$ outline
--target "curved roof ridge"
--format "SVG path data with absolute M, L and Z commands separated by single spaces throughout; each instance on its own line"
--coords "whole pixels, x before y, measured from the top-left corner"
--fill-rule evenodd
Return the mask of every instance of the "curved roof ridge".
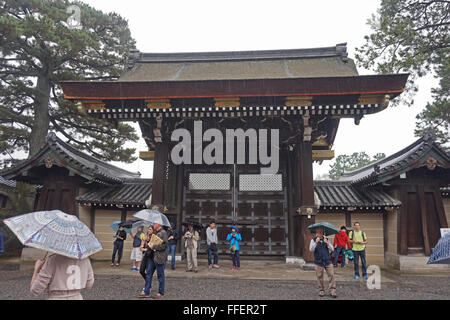
M 130 50 L 129 60 L 129 64 L 151 62 L 149 63 L 164 62 L 185 62 L 208 61 L 253 60 L 276 59 L 286 59 L 340 56 L 343 60 L 347 60 L 347 43 L 341 43 L 331 47 L 324 47 L 293 49 L 280 49 L 258 50 L 232 51 L 218 51 L 196 52 L 179 52 L 157 53 L 144 53 L 136 49 Z
M 91 161 L 98 165 L 121 172 L 125 174 L 130 176 L 130 178 L 138 178 L 142 175 L 138 172 L 131 172 L 124 169 L 108 163 L 104 161 L 100 160 L 93 156 L 87 154 L 75 148 L 70 144 L 65 142 L 61 139 L 53 132 L 49 132 L 46 138 L 47 142 L 51 140 L 57 143 L 61 149 L 62 146 L 64 152 L 68 151 L 73 153 L 76 155 L 81 157 L 86 160 Z

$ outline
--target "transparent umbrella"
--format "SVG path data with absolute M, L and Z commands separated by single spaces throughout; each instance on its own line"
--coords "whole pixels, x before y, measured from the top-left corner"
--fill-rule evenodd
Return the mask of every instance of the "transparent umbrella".
M 170 223 L 167 217 L 163 214 L 156 210 L 146 209 L 145 209 L 135 213 L 133 216 L 139 219 L 141 219 L 149 222 L 152 224 L 157 223 L 161 225 L 161 226 L 165 226 L 170 227 Z

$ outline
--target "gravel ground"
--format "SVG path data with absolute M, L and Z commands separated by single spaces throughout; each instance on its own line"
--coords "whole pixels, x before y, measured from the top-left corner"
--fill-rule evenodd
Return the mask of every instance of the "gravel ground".
M 224 299 L 255 300 L 277 299 L 282 300 L 319 299 L 317 287 L 315 281 L 290 281 L 254 280 L 200 279 L 166 278 L 166 300 L 198 300 L 203 299 L 220 300 Z M 368 290 L 363 281 L 346 281 L 337 283 L 337 289 L 338 299 L 367 299 L 371 300 L 376 299 L 396 300 L 407 299 L 450 300 L 450 278 L 446 275 L 439 275 L 427 276 L 390 274 L 389 278 L 395 282 L 381 284 L 380 290 Z M 115 275 L 107 276 L 97 276 L 92 290 L 83 292 L 84 298 L 100 300 L 105 299 L 122 299 L 126 300 L 136 299 L 143 285 L 143 280 L 137 277 Z M 18 270 L 3 268 L 0 272 L 0 300 L 34 299 L 29 292 L 29 283 L 31 276 L 31 270 Z M 326 297 L 320 299 L 332 299 Z M 40 299 L 46 298 L 43 295 Z

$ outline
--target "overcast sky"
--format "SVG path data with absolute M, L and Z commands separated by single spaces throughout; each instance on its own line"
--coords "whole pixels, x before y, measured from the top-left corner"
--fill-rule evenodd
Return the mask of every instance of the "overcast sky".
M 332 46 L 339 43 L 347 42 L 349 57 L 354 58 L 355 48 L 363 44 L 365 35 L 371 33 L 366 21 L 379 8 L 380 0 L 346 0 L 342 1 L 328 0 L 304 1 L 259 1 L 239 0 L 217 1 L 213 0 L 203 1 L 184 1 L 166 0 L 162 1 L 118 0 L 90 0 L 85 2 L 106 12 L 115 11 L 128 20 L 132 35 L 137 40 L 137 48 L 143 52 L 182 52 L 287 49 Z M 436 83 L 431 76 L 419 82 L 420 90 L 413 107 L 402 106 L 389 108 L 379 113 L 365 117 L 357 127 L 351 119 L 345 119 L 341 121 L 334 146 L 336 156 L 364 150 L 371 155 L 381 152 L 391 154 L 406 146 L 414 141 L 415 116 L 421 111 L 431 96 L 430 89 Z M 152 177 L 153 162 L 146 162 L 139 160 L 129 165 L 113 163 L 129 170 L 142 172 L 143 177 Z M 314 177 L 328 172 L 330 161 L 326 161 L 321 165 L 314 165 Z M 138 150 L 146 150 L 146 143 L 141 139 L 138 145 Z M 359 74 L 370 74 L 375 72 L 358 68 Z
M 115 11 L 128 20 L 132 35 L 137 40 L 137 48 L 143 52 L 182 52 L 287 49 L 330 46 L 347 41 L 350 58 L 354 58 L 354 48 L 363 44 L 365 35 L 369 34 L 370 30 L 366 23 L 371 14 L 375 13 L 380 4 L 378 0 L 362 0 L 269 1 L 229 0 L 225 1 L 169 0 L 147 1 L 137 0 L 84 0 L 89 4 L 105 12 Z M 436 84 L 432 76 L 419 82 L 420 88 L 413 107 L 402 106 L 389 108 L 379 113 L 363 118 L 359 126 L 355 126 L 352 119 L 342 119 L 334 145 L 336 156 L 357 151 L 365 151 L 372 156 L 380 151 L 390 155 L 414 141 L 415 116 L 419 113 L 430 98 L 430 88 Z M 143 177 L 151 178 L 153 163 L 139 160 L 132 164 L 113 163 L 128 170 L 141 172 Z M 330 160 L 314 167 L 314 175 L 328 173 Z M 139 151 L 147 150 L 145 142 L 141 139 L 136 147 Z M 359 74 L 370 74 L 375 72 L 359 68 Z

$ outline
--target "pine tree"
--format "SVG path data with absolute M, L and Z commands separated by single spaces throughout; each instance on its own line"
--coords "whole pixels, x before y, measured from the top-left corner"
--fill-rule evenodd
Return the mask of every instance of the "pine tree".
M 124 68 L 129 50 L 135 47 L 135 41 L 131 36 L 127 21 L 116 13 L 106 14 L 83 3 L 64 0 L 0 0 L 0 153 L 12 155 L 19 151 L 25 151 L 31 156 L 41 148 L 49 131 L 55 131 L 69 143 L 103 160 L 130 162 L 136 160 L 133 156 L 135 149 L 123 147 L 125 142 L 139 140 L 134 128 L 128 124 L 120 123 L 113 124 L 79 113 L 75 104 L 65 99 L 58 84 L 65 80 L 113 80 L 118 78 Z M 80 20 L 75 20 L 78 9 Z M 73 22 L 82 22 L 80 26 Z
M 361 47 L 356 49 L 357 53 L 356 57 L 362 67 L 375 69 L 379 73 L 397 73 L 406 72 L 411 74 L 407 89 L 407 93 L 402 101 L 412 105 L 414 102 L 413 98 L 418 89 L 415 80 L 428 74 L 433 74 L 439 81 L 438 87 L 432 90 L 433 101 L 428 102 L 423 111 L 417 115 L 415 135 L 422 136 L 426 131 L 430 130 L 434 132 L 438 140 L 444 147 L 450 140 L 449 128 L 450 112 L 450 1 L 434 0 L 381 0 L 381 6 L 377 12 L 368 22 L 372 29 L 373 33 L 365 37 L 366 43 Z

